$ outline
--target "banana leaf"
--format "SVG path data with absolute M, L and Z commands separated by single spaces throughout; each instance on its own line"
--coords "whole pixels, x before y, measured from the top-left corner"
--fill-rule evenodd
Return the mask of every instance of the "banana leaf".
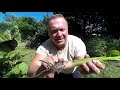
M 7 41 L 12 40 L 12 38 L 10 30 L 4 30 L 6 31 L 0 30 L 0 43 Z

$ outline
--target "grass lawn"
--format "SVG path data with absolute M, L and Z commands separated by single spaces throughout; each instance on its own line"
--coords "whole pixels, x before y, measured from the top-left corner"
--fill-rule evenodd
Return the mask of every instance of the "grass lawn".
M 20 59 L 21 60 L 22 60 L 26 62 L 27 64 L 31 64 L 30 63 L 35 54 L 35 51 L 37 51 L 33 49 L 29 49 L 25 47 L 17 47 L 16 50 L 19 50 L 20 55 L 24 55 L 25 56 Z
M 82 78 L 120 78 L 120 61 L 106 61 L 106 68 L 100 71 L 102 72 L 99 74 L 92 74 L 86 75 L 82 75 L 81 74 Z M 21 60 L 28 64 L 29 65 L 31 61 L 35 54 L 35 51 L 37 51 L 33 49 L 29 49 L 25 47 L 18 47 L 13 51 L 9 53 L 14 53 L 19 52 L 20 55 L 23 55 L 23 57 L 18 60 Z M 5 52 L 0 52 L 3 53 Z

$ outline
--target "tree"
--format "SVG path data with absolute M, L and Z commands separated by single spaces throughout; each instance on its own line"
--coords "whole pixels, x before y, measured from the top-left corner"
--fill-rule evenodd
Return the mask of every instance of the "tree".
M 1 12 L 4 14 L 6 14 L 6 12 Z
M 44 16 L 43 20 L 40 20 L 37 24 L 37 30 L 36 34 L 32 37 L 31 43 L 26 46 L 33 48 L 36 48 L 43 42 L 50 37 L 48 36 L 47 31 L 47 21 L 48 17 L 46 16 Z
M 37 31 L 37 22 L 35 18 L 25 17 L 21 17 L 17 19 L 16 24 L 17 22 L 18 27 L 20 30 L 21 35 L 22 39 L 23 40 L 27 40 L 30 38 L 28 37 L 33 37 Z
M 120 34 L 119 36 L 120 33 L 119 28 L 120 30 L 119 24 L 120 26 L 120 19 L 119 14 L 118 14 L 114 12 L 112 13 L 113 12 L 108 12 L 92 9 L 90 10 L 86 10 L 82 11 L 82 10 L 79 12 L 53 12 L 54 14 L 56 13 L 60 13 L 64 15 L 68 21 L 71 28 L 72 26 L 72 29 L 70 29 L 70 32 L 73 34 L 78 33 L 80 33 L 76 35 L 80 36 L 82 32 L 82 35 L 83 37 L 88 36 L 92 36 L 93 34 L 100 35 L 98 34 L 103 35 L 109 35 L 114 37 L 115 38 L 119 38 Z M 77 27 L 76 28 L 76 29 L 73 28 Z

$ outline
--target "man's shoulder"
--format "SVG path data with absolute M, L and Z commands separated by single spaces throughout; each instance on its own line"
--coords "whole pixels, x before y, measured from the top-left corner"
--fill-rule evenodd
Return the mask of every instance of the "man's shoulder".
M 41 45 L 45 46 L 49 46 L 50 44 L 50 39 L 47 39 L 46 41 L 41 44 Z
M 48 39 L 41 44 L 40 45 L 38 48 L 47 49 L 51 48 L 50 47 L 50 39 Z
M 68 35 L 68 39 L 71 40 L 81 39 L 80 40 L 82 39 L 78 37 L 73 35 Z
M 68 35 L 68 42 L 73 45 L 77 45 L 78 44 L 84 43 L 82 39 L 76 36 L 72 35 Z

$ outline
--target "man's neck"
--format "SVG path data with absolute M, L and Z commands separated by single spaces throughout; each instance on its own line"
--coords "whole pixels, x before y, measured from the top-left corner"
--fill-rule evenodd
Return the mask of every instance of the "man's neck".
M 58 51 L 62 51 L 66 46 L 67 45 L 67 41 L 64 45 L 58 46 L 53 43 L 53 44 L 56 48 Z
M 67 45 L 65 45 L 58 47 L 59 46 L 54 46 L 56 47 L 58 51 L 62 51 L 65 47 Z

